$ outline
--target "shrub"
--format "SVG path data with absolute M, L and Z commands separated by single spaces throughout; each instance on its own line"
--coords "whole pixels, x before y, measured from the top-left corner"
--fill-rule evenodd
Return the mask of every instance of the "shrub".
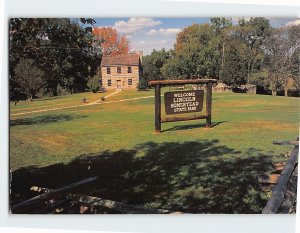
M 137 86 L 138 90 L 139 91 L 140 91 L 144 90 L 148 88 L 148 84 L 146 79 L 143 77 L 141 77 Z
M 87 83 L 87 85 L 90 91 L 94 92 L 92 93 L 97 93 L 100 89 L 100 83 L 99 76 L 97 75 L 95 75 L 89 79 Z

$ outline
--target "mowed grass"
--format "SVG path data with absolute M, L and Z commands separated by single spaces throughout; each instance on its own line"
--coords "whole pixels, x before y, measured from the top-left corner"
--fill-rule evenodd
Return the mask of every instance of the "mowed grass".
M 11 114 L 15 114 L 25 112 L 41 110 L 55 108 L 65 107 L 77 105 L 84 105 L 84 104 L 81 99 L 86 98 L 86 103 L 88 103 L 93 102 L 98 100 L 103 96 L 104 96 L 109 94 L 113 92 L 111 91 L 104 93 L 92 93 L 88 92 L 77 94 L 62 96 L 52 97 L 40 99 L 36 99 L 33 101 L 21 101 L 15 105 L 14 101 L 10 103 L 10 110 Z
M 256 175 L 272 171 L 271 162 L 287 160 L 284 155 L 292 150 L 292 146 L 276 146 L 271 143 L 277 140 L 295 140 L 299 133 L 299 99 L 293 98 L 227 93 L 213 93 L 213 104 L 212 121 L 215 127 L 205 128 L 205 120 L 178 122 L 162 124 L 162 133 L 158 135 L 154 134 L 154 97 L 122 102 L 114 101 L 131 98 L 154 96 L 153 90 L 142 92 L 132 90 L 119 93 L 106 100 L 107 104 L 102 104 L 17 116 L 11 116 L 10 139 L 10 167 L 13 172 L 13 197 L 15 202 L 33 194 L 27 192 L 31 186 L 38 185 L 49 188 L 56 188 L 75 181 L 95 175 L 99 176 L 99 181 L 84 190 L 85 194 L 98 196 L 109 199 L 156 208 L 163 208 L 195 213 L 259 213 L 265 203 L 267 195 L 258 189 Z M 11 105 L 11 113 L 41 109 L 72 104 L 86 94 L 70 96 Z M 92 98 L 99 98 L 98 94 L 90 94 Z M 169 89 L 164 87 L 162 93 Z

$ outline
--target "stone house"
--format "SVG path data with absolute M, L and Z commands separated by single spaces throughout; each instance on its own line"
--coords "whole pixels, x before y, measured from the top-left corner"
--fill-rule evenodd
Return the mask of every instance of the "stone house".
M 124 89 L 137 88 L 139 81 L 140 76 L 142 73 L 142 52 L 138 52 L 140 54 L 134 53 L 122 55 L 104 55 L 102 58 L 101 64 L 102 84 L 103 89 Z

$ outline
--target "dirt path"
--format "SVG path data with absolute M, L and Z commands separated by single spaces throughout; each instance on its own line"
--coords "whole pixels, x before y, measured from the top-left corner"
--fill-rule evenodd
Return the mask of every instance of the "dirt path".
M 52 111 L 67 109 L 80 107 L 84 107 L 93 105 L 104 104 L 108 104 L 120 102 L 131 101 L 142 99 L 150 98 L 154 98 L 154 96 L 144 96 L 146 97 L 141 97 L 126 99 L 117 100 L 113 101 L 99 101 L 99 100 L 89 103 L 85 104 L 81 104 L 77 105 L 63 107 L 51 108 L 47 109 L 39 110 L 24 112 L 20 113 L 10 114 L 10 116 L 15 116 L 24 115 L 28 114 L 45 112 Z M 113 93 L 112 93 L 106 97 L 105 98 L 112 96 Z M 113 92 L 116 94 L 118 93 Z
M 110 94 L 106 96 L 103 97 L 106 99 L 107 99 L 114 95 L 115 95 L 121 92 L 123 90 L 116 90 Z M 96 104 L 101 103 L 101 99 L 99 100 L 97 100 L 90 103 L 85 104 L 87 105 L 92 105 Z

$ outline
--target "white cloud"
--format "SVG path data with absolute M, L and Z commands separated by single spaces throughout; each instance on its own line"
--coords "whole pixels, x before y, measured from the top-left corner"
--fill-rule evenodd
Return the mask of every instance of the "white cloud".
M 158 20 L 155 20 L 151 18 L 131 18 L 127 21 L 117 21 L 114 25 L 113 27 L 116 28 L 119 33 L 124 34 L 133 34 L 140 30 L 144 28 L 156 26 L 161 24 L 163 23 Z
M 158 31 L 154 29 L 153 29 L 149 31 L 145 34 L 148 35 L 154 35 L 158 33 Z
M 153 49 L 159 50 L 163 48 L 164 48 L 167 50 L 173 48 L 174 42 L 174 40 L 171 40 L 160 39 L 156 40 L 146 40 L 136 41 L 132 41 L 132 50 L 139 51 L 143 51 L 143 55 L 147 55 L 151 53 Z
M 237 24 L 240 19 L 244 18 L 246 20 L 244 21 L 249 21 L 250 19 L 250 17 L 235 17 L 231 18 L 231 19 L 233 23 L 233 24 Z
M 173 28 L 163 29 L 161 28 L 158 30 L 153 29 L 147 32 L 146 35 L 151 35 L 149 36 L 159 34 L 166 36 L 168 36 L 175 35 L 181 31 L 181 29 L 177 28 Z
M 300 19 L 292 21 L 291 21 L 286 24 L 286 26 L 291 26 L 300 25 Z

